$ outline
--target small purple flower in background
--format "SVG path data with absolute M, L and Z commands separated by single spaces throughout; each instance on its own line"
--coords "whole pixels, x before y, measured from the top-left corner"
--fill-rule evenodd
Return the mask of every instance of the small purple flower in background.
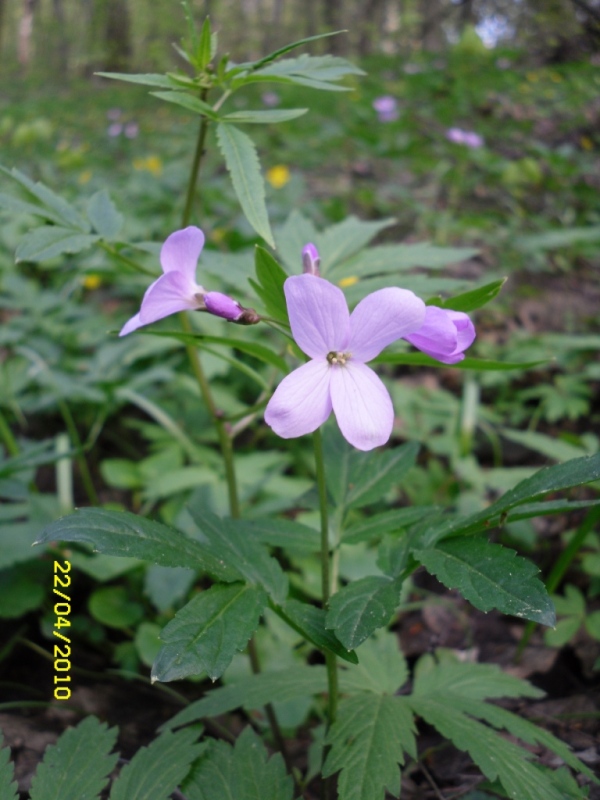
M 123 132 L 123 127 L 119 122 L 114 122 L 107 128 L 107 135 L 112 138 L 119 136 Z
M 137 137 L 139 133 L 139 125 L 135 122 L 130 122 L 125 125 L 124 130 L 124 134 L 126 138 L 132 139 Z
M 381 122 L 389 122 L 397 120 L 399 116 L 398 104 L 394 97 L 387 95 L 376 98 L 373 102 L 372 105 L 378 116 L 378 120 Z
M 264 92 L 261 97 L 263 104 L 268 107 L 274 107 L 280 104 L 280 97 L 274 92 Z
M 121 116 L 122 112 L 120 108 L 110 108 L 106 113 L 107 119 L 113 122 L 119 120 Z
M 387 442 L 392 432 L 394 415 L 391 399 L 387 390 L 376 374 L 365 363 L 376 357 L 387 345 L 420 329 L 425 318 L 425 304 L 410 291 L 392 287 L 375 291 L 363 299 L 350 315 L 342 290 L 327 281 L 310 273 L 291 277 L 285 281 L 284 287 L 293 338 L 310 360 L 283 379 L 268 404 L 265 413 L 265 421 L 281 438 L 292 438 L 313 432 L 325 422 L 333 410 L 342 433 L 349 443 L 361 450 L 369 450 Z
M 318 277 L 320 276 L 320 255 L 315 244 L 309 243 L 302 249 L 302 255 L 303 273 L 314 275 Z
M 141 327 L 178 312 L 186 310 L 196 310 L 205 311 L 228 320 L 246 324 L 253 324 L 259 321 L 258 315 L 251 309 L 246 309 L 231 298 L 219 292 L 208 292 L 195 281 L 197 262 L 204 245 L 205 239 L 203 232 L 197 227 L 189 226 L 170 235 L 162 246 L 160 257 L 163 274 L 146 291 L 142 301 L 140 311 L 125 324 L 119 335 L 124 336 Z
M 465 131 L 456 127 L 452 127 L 447 130 L 445 135 L 448 140 L 456 144 L 461 144 L 473 148 L 480 148 L 485 144 L 484 139 L 478 134 L 472 131 Z
M 419 330 L 403 337 L 418 349 L 433 358 L 443 363 L 454 364 L 464 359 L 464 351 L 472 344 L 476 335 L 474 325 L 466 313 L 431 306 L 427 306 L 423 324 Z

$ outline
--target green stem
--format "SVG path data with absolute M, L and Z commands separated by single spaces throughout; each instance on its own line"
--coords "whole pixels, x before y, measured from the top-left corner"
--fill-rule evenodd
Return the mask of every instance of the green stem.
M 331 556 L 329 544 L 329 527 L 327 497 L 322 441 L 320 430 L 318 428 L 314 435 L 314 447 L 320 510 L 321 532 L 321 570 L 322 598 L 323 608 L 327 607 L 331 594 L 331 587 L 330 564 Z M 325 651 L 328 680 L 328 729 L 335 720 L 337 712 L 338 688 L 336 658 L 334 654 L 329 651 Z
M 16 440 L 0 409 L 0 436 L 6 448 L 8 454 L 14 457 L 19 454 L 19 448 Z
M 201 163 L 205 150 L 205 143 L 208 127 L 208 118 L 202 116 L 191 170 L 190 179 L 188 185 L 184 209 L 182 217 L 182 227 L 186 227 L 189 223 L 191 218 L 195 191 Z M 203 89 L 200 96 L 201 101 L 205 101 L 208 93 L 208 89 Z
M 94 506 L 99 505 L 99 499 L 93 483 L 84 452 L 84 448 L 68 405 L 62 399 L 57 396 L 57 403 L 72 443 L 76 451 L 75 459 L 78 465 L 81 477 L 89 502 Z
M 588 535 L 594 528 L 600 517 L 600 508 L 594 507 L 588 513 L 585 519 L 555 563 L 546 583 L 546 587 L 549 593 L 553 593 L 558 587 L 568 568 L 580 549 Z M 518 646 L 515 660 L 518 662 L 536 627 L 536 623 L 531 621 L 527 625 Z
M 96 244 L 112 257 L 137 271 L 155 278 L 157 277 L 155 271 L 145 267 L 119 252 L 112 246 L 105 242 L 101 241 Z

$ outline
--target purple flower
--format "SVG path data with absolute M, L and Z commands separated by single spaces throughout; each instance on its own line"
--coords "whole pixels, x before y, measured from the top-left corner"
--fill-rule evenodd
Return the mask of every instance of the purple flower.
M 212 314 L 221 317 L 230 321 L 237 321 L 242 317 L 244 310 L 239 303 L 227 295 L 213 291 L 205 293 L 204 298 L 204 303 L 207 311 Z
M 114 122 L 110 124 L 107 130 L 107 135 L 112 138 L 119 136 L 123 132 L 123 127 L 119 122 Z
M 314 275 L 318 277 L 320 276 L 320 255 L 317 248 L 314 244 L 310 243 L 302 249 L 302 255 L 303 273 Z
M 393 96 L 386 95 L 377 98 L 372 102 L 373 107 L 377 113 L 380 122 L 388 122 L 395 121 L 399 116 L 397 101 Z
M 392 431 L 394 414 L 389 394 L 379 377 L 364 363 L 373 359 L 391 342 L 415 332 L 422 326 L 425 314 L 425 304 L 410 291 L 397 288 L 381 289 L 365 297 L 350 315 L 343 292 L 328 281 L 310 274 L 288 277 L 284 285 L 292 333 L 296 343 L 311 359 L 282 380 L 266 408 L 265 420 L 280 437 L 292 438 L 313 432 L 326 421 L 333 409 L 342 433 L 349 443 L 361 450 L 369 450 L 388 441 Z
M 451 127 L 446 132 L 446 138 L 450 141 L 456 144 L 461 144 L 473 148 L 478 148 L 484 146 L 484 139 L 478 134 L 472 131 L 465 131 L 456 127 Z
M 139 133 L 139 125 L 135 122 L 130 122 L 125 125 L 124 130 L 124 134 L 127 138 L 132 139 L 137 137 Z
M 195 282 L 195 278 L 197 262 L 204 245 L 205 239 L 203 232 L 197 227 L 191 226 L 182 230 L 176 231 L 167 238 L 162 247 L 160 255 L 161 266 L 164 274 L 151 284 L 145 293 L 139 312 L 126 323 L 119 335 L 123 336 L 142 326 L 181 311 L 204 308 L 204 300 L 205 290 Z
M 476 335 L 474 326 L 467 314 L 462 312 L 439 308 L 435 306 L 427 306 L 424 321 L 419 330 L 403 337 L 414 346 L 431 357 L 443 363 L 452 364 L 462 361 L 464 357 L 464 351 L 472 344 Z

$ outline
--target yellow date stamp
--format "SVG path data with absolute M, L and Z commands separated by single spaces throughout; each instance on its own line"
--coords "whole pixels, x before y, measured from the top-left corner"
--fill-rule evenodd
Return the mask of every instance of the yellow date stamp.
M 72 625 L 69 618 L 71 611 L 71 596 L 62 590 L 69 589 L 71 582 L 71 563 L 66 560 L 62 563 L 54 560 L 53 580 L 54 586 L 53 593 L 61 599 L 54 606 L 55 621 L 53 627 L 53 635 L 60 640 L 60 644 L 54 643 L 54 699 L 59 700 L 68 700 L 71 696 L 71 689 L 69 685 L 71 681 L 70 671 L 71 667 L 71 639 L 62 632 L 62 628 L 68 628 Z

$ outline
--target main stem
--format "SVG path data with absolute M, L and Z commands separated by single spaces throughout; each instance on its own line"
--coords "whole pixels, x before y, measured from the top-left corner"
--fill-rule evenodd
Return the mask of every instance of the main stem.
M 329 525 L 328 516 L 327 493 L 326 487 L 322 440 L 320 431 L 318 428 L 314 435 L 314 446 L 317 482 L 319 498 L 321 530 L 321 570 L 322 598 L 323 608 L 327 607 L 331 594 L 330 571 Z M 338 688 L 336 658 L 332 652 L 325 650 L 325 654 L 328 682 L 328 715 L 327 728 L 331 726 L 335 720 L 337 712 L 338 694 Z
M 240 518 L 240 508 L 233 454 L 232 436 L 226 423 L 214 400 L 209 383 L 203 370 L 198 350 L 191 344 L 186 344 L 186 351 L 203 399 L 215 426 L 223 459 L 228 490 L 230 513 L 232 518 Z M 195 191 L 205 146 L 208 124 L 208 119 L 202 116 L 182 217 L 182 227 L 189 225 L 192 213 Z M 290 772 L 290 764 L 284 740 L 273 706 L 267 703 L 265 710 L 273 735 L 274 740 L 281 752 Z M 248 648 L 252 668 L 255 673 L 261 671 L 255 642 L 251 638 Z M 192 326 L 186 313 L 180 313 L 182 329 L 187 333 L 192 333 Z M 201 94 L 201 100 L 206 101 L 208 90 L 204 89 Z

